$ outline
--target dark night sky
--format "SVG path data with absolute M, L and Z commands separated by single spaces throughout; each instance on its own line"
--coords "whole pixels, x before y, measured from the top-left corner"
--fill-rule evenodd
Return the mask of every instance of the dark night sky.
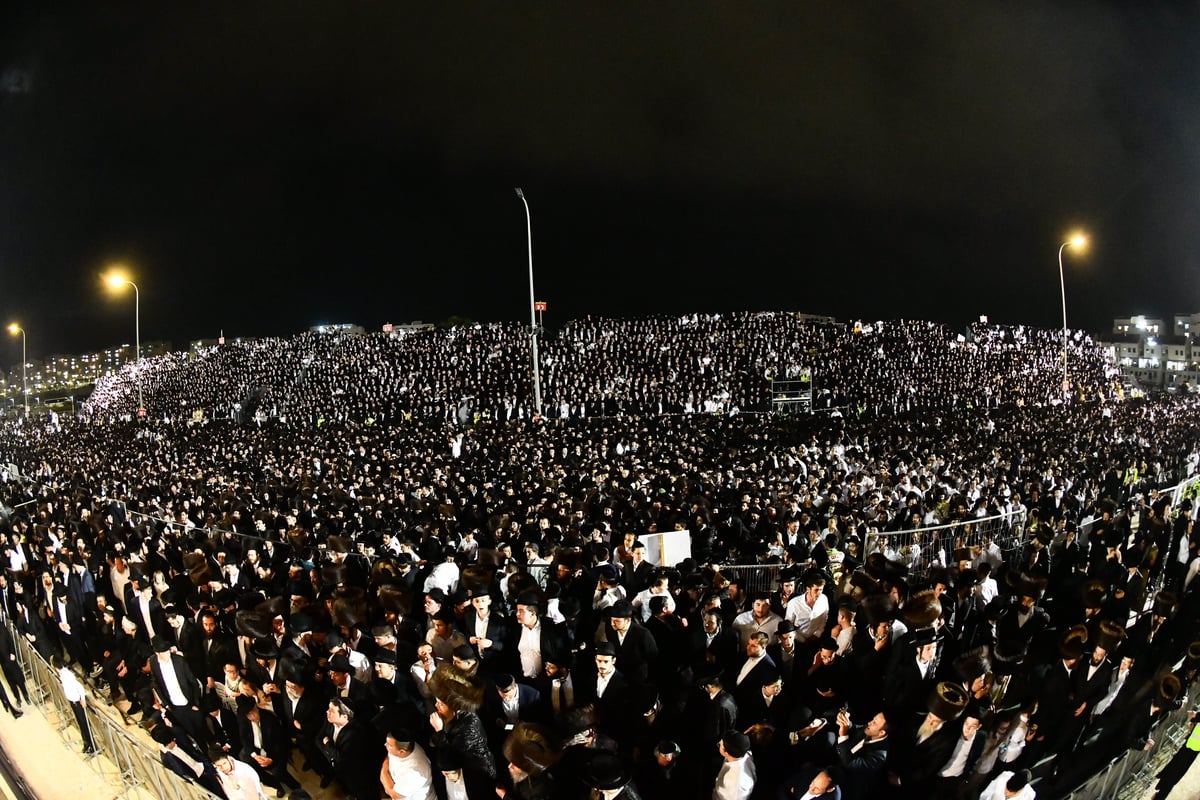
M 132 338 L 132 300 L 107 297 L 97 277 L 112 259 L 128 262 L 142 290 L 144 339 L 290 333 L 322 321 L 354 321 L 366 326 L 459 314 L 482 320 L 522 318 L 528 311 L 524 213 L 511 187 L 522 185 L 531 203 L 538 296 L 552 303 L 547 325 L 589 313 L 626 316 L 665 311 L 793 309 L 853 318 L 923 317 L 959 324 L 984 312 L 997 321 L 1058 325 L 1057 248 L 1067 230 L 1082 224 L 1095 240 L 1087 257 L 1068 262 L 1067 291 L 1072 324 L 1099 330 L 1115 315 L 1200 310 L 1200 4 L 1092 2 L 875 4 L 870 13 L 838 3 L 503 3 L 452 16 L 433 3 L 56 4 L 10 0 L 0 11 L 0 313 L 26 324 L 32 356 L 97 349 Z

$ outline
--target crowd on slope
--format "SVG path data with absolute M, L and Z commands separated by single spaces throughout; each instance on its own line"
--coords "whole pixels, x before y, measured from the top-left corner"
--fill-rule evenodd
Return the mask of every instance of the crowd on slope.
M 0 462 L 16 464 L 30 479 L 5 486 L 3 614 L 46 659 L 69 659 L 143 720 L 171 769 L 233 799 L 261 781 L 286 794 L 304 769 L 358 797 L 734 798 L 818 795 L 1016 797 L 1052 796 L 1117 751 L 1153 746 L 1152 725 L 1190 690 L 1200 658 L 1198 548 L 1190 500 L 1175 506 L 1158 490 L 1194 474 L 1200 455 L 1193 400 L 1053 405 L 1013 377 L 993 403 L 936 400 L 937 411 L 792 418 L 703 414 L 490 420 L 467 426 L 434 412 L 420 421 L 397 418 L 378 386 L 358 385 L 361 408 L 302 425 L 285 418 L 249 424 L 156 413 L 142 422 L 72 421 L 60 427 L 10 426 L 0 437 Z M 674 529 L 689 531 L 692 555 L 674 564 L 647 561 L 645 540 Z M 168 396 L 206 398 L 208 377 L 181 362 Z M 313 338 L 276 345 L 330 354 L 390 340 Z M 1003 519 L 996 536 L 955 541 L 934 526 Z M 750 592 L 729 563 L 774 565 L 771 591 Z M 918 365 L 927 352 L 898 333 L 887 357 Z M 327 393 L 359 373 L 347 369 L 302 374 Z M 916 550 L 888 546 L 892 535 L 922 529 Z M 265 351 L 240 362 L 245 371 L 281 363 Z M 1028 331 L 1022 347 L 1048 351 L 1050 338 Z M 446 386 L 461 378 L 433 370 L 422 385 Z M 5 670 L 18 712 L 20 674 Z M 444 346 L 428 357 L 449 372 Z
M 915 410 L 995 407 L 1013 403 L 1049 405 L 1062 398 L 1062 340 L 1058 332 L 1015 326 L 974 325 L 960 333 L 935 323 L 906 321 L 843 325 L 781 312 L 628 319 L 582 319 L 539 342 L 544 416 L 568 418 L 665 413 L 731 413 L 770 410 L 772 382 L 812 373 L 817 406 L 880 416 Z M 136 414 L 139 383 L 148 413 L 158 419 L 189 419 L 197 412 L 210 418 L 279 418 L 307 426 L 326 420 L 395 422 L 406 419 L 526 419 L 532 416 L 529 337 L 516 323 L 497 323 L 418 331 L 356 335 L 304 334 L 289 338 L 245 341 L 147 359 L 99 382 L 84 411 L 89 418 L 107 420 Z M 1087 400 L 1112 397 L 1115 372 L 1089 337 L 1075 332 L 1067 351 L 1074 398 Z

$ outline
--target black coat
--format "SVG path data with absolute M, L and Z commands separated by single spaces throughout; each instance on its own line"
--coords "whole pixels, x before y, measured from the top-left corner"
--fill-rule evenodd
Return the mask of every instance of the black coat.
M 856 727 L 850 731 L 847 739 L 835 745 L 838 763 L 843 771 L 842 787 L 844 800 L 863 800 L 877 795 L 883 784 L 884 768 L 887 760 L 890 738 L 865 743 L 855 752 L 851 752 L 864 738 L 863 727 Z
M 615 629 L 608 625 L 602 629 L 604 638 L 615 646 L 617 654 L 617 668 L 632 684 L 642 684 L 648 680 L 650 664 L 658 659 L 658 650 L 652 634 L 637 621 L 632 621 L 622 643 Z
M 202 705 L 202 693 L 198 682 L 184 658 L 176 654 L 172 654 L 171 659 L 179 686 L 187 701 L 187 706 L 198 708 Z M 155 689 L 165 708 L 171 706 L 170 695 L 165 685 L 160 662 L 156 655 L 151 661 L 151 670 Z
M 455 717 L 445 724 L 443 730 L 432 734 L 431 743 L 434 750 L 434 769 L 447 769 L 454 765 L 461 768 L 469 796 L 473 798 L 494 798 L 497 773 L 495 762 L 489 749 L 483 725 L 476 714 L 468 712 L 458 712 Z
M 379 780 L 380 768 L 384 755 L 382 745 L 369 725 L 361 721 L 356 717 L 349 722 L 334 739 L 333 724 L 326 722 L 321 732 L 318 745 L 321 752 L 332 767 L 337 778 L 347 793 L 359 798 L 376 798 L 382 794 L 382 786 Z

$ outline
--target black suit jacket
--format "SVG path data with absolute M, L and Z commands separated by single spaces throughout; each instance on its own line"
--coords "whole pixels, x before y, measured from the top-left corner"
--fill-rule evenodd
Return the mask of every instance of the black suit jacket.
M 206 643 L 206 638 L 202 635 L 198 643 L 198 648 L 203 657 L 204 667 L 203 672 L 204 678 L 211 678 L 215 681 L 223 680 L 225 663 L 234 663 L 241 667 L 241 661 L 234 638 L 228 634 L 220 632 L 215 632 L 211 640 L 211 644 Z
M 149 616 L 149 622 L 143 613 L 139 597 L 130 590 L 127 594 L 126 605 L 128 617 L 138 624 L 138 636 L 148 642 L 150 638 L 148 625 L 152 625 L 156 635 L 171 635 L 171 631 L 160 603 L 155 597 L 148 602 Z
M 836 753 L 838 762 L 843 771 L 842 787 L 844 800 L 862 800 L 874 796 L 882 789 L 884 769 L 887 759 L 890 742 L 890 737 L 872 742 L 865 742 L 856 752 L 852 752 L 864 739 L 863 727 L 856 727 L 850 731 L 847 740 L 836 745 Z
M 260 709 L 260 724 L 262 739 L 261 753 L 275 761 L 269 771 L 276 773 L 281 766 L 285 770 L 290 750 L 290 740 L 286 735 L 280 721 L 273 713 Z M 238 717 L 239 730 L 242 746 L 240 752 L 239 759 L 256 766 L 251 757 L 255 752 L 252 725 L 243 715 Z
M 491 742 L 495 748 L 500 745 L 507 734 L 505 727 L 507 723 L 502 700 L 494 686 L 488 686 L 479 715 Z M 517 684 L 518 694 L 517 698 L 519 722 L 544 722 L 543 698 L 538 689 L 525 684 Z
M 205 728 L 211 743 L 223 749 L 228 746 L 227 752 L 240 758 L 242 746 L 239 728 L 239 720 L 236 714 L 223 706 L 218 710 L 219 722 L 210 714 L 206 715 L 205 722 Z
M 291 700 L 285 694 L 280 720 L 288 734 L 299 743 L 309 746 L 316 741 L 317 737 L 326 721 L 325 714 L 328 707 L 330 696 L 327 683 L 306 687 L 293 710 Z
M 775 670 L 775 666 L 769 656 L 764 656 L 749 672 L 739 685 L 736 681 L 748 659 L 738 660 L 727 676 L 729 681 L 725 684 L 739 706 L 757 694 L 761 694 L 762 681 L 764 674 Z
M 595 707 L 598 729 L 619 742 L 626 738 L 631 725 L 630 696 L 630 683 L 620 671 L 618 658 L 618 669 L 610 679 L 603 696 L 597 698 L 597 676 L 594 669 L 574 678 L 575 703 L 577 708 L 591 703 Z
M 504 657 L 506 644 L 507 627 L 504 618 L 498 614 L 492 612 L 487 619 L 486 638 L 492 641 L 492 645 L 480 656 L 478 645 L 472 645 L 480 659 L 481 668 L 500 663 Z M 461 629 L 465 637 L 469 640 L 476 635 L 475 625 L 477 616 L 473 608 L 468 608 Z
M 194 674 L 202 679 L 207 678 L 207 667 L 203 644 L 204 635 L 199 625 L 191 619 L 185 619 L 179 631 L 173 631 L 177 648 L 188 662 Z
M 332 724 L 326 722 L 321 731 L 319 745 L 321 751 L 332 766 L 339 781 L 350 795 L 360 798 L 374 798 L 382 795 L 382 788 L 379 780 L 380 768 L 384 755 L 381 743 L 367 724 L 356 717 L 348 723 L 334 741 Z
M 628 597 L 632 598 L 648 587 L 650 578 L 655 568 L 650 562 L 644 560 L 635 567 L 631 561 L 624 569 L 622 579 Z
M 644 683 L 648 680 L 650 664 L 658 658 L 658 650 L 652 634 L 637 621 L 632 621 L 622 643 L 617 633 L 606 620 L 603 630 L 605 638 L 616 647 L 617 657 L 617 668 L 631 683 L 638 684 Z
M 176 654 L 171 654 L 171 659 L 180 688 L 187 700 L 187 706 L 197 708 L 201 705 L 202 693 L 198 682 L 184 658 Z M 156 654 L 151 661 L 151 670 L 155 689 L 164 707 L 172 707 L 170 695 L 164 682 L 161 665 Z

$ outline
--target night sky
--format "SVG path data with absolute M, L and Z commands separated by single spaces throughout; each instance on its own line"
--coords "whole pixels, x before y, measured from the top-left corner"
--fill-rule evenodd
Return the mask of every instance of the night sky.
M 488 3 L 451 15 L 434 3 L 69 4 L 13 1 L 0 5 L 0 314 L 26 325 L 31 358 L 132 342 L 132 296 L 109 297 L 98 278 L 109 262 L 124 261 L 141 288 L 143 340 L 288 333 L 322 322 L 356 322 L 376 331 L 386 321 L 528 318 L 525 213 L 512 187 L 523 186 L 531 206 L 538 296 L 550 303 L 547 327 L 590 313 L 623 316 L 668 312 L 786 309 L 863 319 L 930 318 L 957 325 L 986 313 L 993 321 L 1059 325 L 1057 248 L 1072 227 L 1086 227 L 1094 242 L 1085 258 L 1068 257 L 1067 294 L 1072 325 L 1100 331 L 1117 315 L 1200 312 L 1200 5 L 1193 3 Z M 9 344 L 0 361 L 19 360 Z

